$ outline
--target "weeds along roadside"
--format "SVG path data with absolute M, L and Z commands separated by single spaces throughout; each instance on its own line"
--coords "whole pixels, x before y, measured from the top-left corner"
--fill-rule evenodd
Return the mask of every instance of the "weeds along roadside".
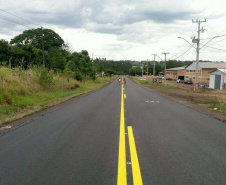
M 57 104 L 70 98 L 77 95 L 96 89 L 108 83 L 103 80 L 98 79 L 94 80 L 88 79 L 80 83 L 70 76 L 59 73 L 54 73 L 54 71 L 49 71 L 46 69 L 36 68 L 25 70 L 21 70 L 18 68 L 14 69 L 10 69 L 5 67 L 0 67 L 0 125 L 7 122 L 23 117 L 23 116 L 40 110 L 46 107 Z

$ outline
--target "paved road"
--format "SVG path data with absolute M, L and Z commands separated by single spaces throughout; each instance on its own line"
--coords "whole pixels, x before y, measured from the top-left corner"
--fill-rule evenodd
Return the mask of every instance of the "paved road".
M 127 79 L 124 89 L 115 82 L 90 94 L 75 99 L 56 110 L 48 113 L 31 122 L 0 137 L 0 185 L 107 185 L 119 185 L 119 176 L 126 174 L 125 179 L 128 185 L 133 183 L 133 179 L 137 184 L 152 185 L 179 184 L 188 185 L 192 184 L 199 185 L 218 185 L 226 184 L 226 124 L 146 90 Z M 121 99 L 122 93 L 125 98 Z

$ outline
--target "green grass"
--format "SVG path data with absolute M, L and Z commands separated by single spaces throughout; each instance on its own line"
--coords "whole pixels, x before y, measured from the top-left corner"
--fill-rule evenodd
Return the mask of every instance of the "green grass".
M 152 81 L 148 80 L 144 80 L 134 79 L 135 82 L 140 84 L 147 85 L 155 87 L 163 88 L 170 89 L 179 89 L 177 87 L 170 85 L 164 85 L 164 82 L 163 84 L 161 83 L 153 83 Z
M 226 113 L 226 103 L 222 102 L 220 102 L 216 97 L 208 106 L 208 108 L 217 108 L 217 112 L 218 111 Z
M 50 106 L 55 105 L 59 103 L 81 94 L 86 93 L 99 88 L 107 84 L 110 79 L 108 78 L 97 78 L 95 81 L 91 80 L 86 80 L 79 83 L 71 78 L 69 83 L 67 79 L 62 76 L 57 75 L 53 74 L 53 84 L 48 88 L 42 88 L 38 83 L 38 81 L 35 77 L 35 75 L 30 75 L 26 76 L 27 71 L 22 72 L 18 77 L 13 70 L 4 69 L 0 68 L 0 125 L 7 122 L 20 118 L 24 116 L 38 111 Z M 33 72 L 30 73 L 33 74 Z

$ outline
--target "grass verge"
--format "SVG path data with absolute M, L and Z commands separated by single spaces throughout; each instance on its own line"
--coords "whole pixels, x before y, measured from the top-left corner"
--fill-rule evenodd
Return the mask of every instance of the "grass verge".
M 152 81 L 148 80 L 141 80 L 134 78 L 133 79 L 134 81 L 139 84 L 147 85 L 155 87 L 163 88 L 168 89 L 178 89 L 177 87 L 170 85 L 165 84 L 167 85 L 165 85 L 161 83 L 153 83 Z
M 225 113 L 226 113 L 226 103 L 219 101 L 220 100 L 216 97 L 208 106 L 208 108 L 210 108 L 214 110 L 215 109 L 218 111 Z
M 90 79 L 83 82 L 78 82 L 73 79 L 69 79 L 61 75 L 55 74 L 50 74 L 50 82 L 44 84 L 46 85 L 42 87 L 43 81 L 40 82 L 40 78 L 34 70 L 26 71 L 12 70 L 5 68 L 0 68 L 0 125 L 21 118 L 26 115 L 28 115 L 41 110 L 48 107 L 58 104 L 71 98 L 91 91 L 99 88 L 109 83 L 110 79 L 106 78 L 98 78 L 94 81 Z

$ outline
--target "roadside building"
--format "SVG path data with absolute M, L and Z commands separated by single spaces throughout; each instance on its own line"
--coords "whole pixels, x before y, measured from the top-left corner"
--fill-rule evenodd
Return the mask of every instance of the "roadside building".
M 210 80 L 209 87 L 212 88 L 217 89 L 221 89 L 219 90 L 225 89 L 226 85 L 226 69 L 218 69 L 210 73 Z
M 226 69 L 226 62 L 199 62 L 198 82 L 199 84 L 203 84 L 206 83 L 208 87 L 209 86 L 210 78 L 210 74 L 212 71 L 216 71 L 218 69 Z M 195 76 L 196 66 L 196 62 L 194 62 L 192 63 L 186 67 L 186 73 L 185 80 L 192 80 L 194 84 L 195 82 Z
M 184 67 L 180 67 L 174 68 L 166 69 L 166 79 L 177 80 L 177 79 L 184 80 L 185 80 L 185 67 L 187 66 L 182 66 Z

